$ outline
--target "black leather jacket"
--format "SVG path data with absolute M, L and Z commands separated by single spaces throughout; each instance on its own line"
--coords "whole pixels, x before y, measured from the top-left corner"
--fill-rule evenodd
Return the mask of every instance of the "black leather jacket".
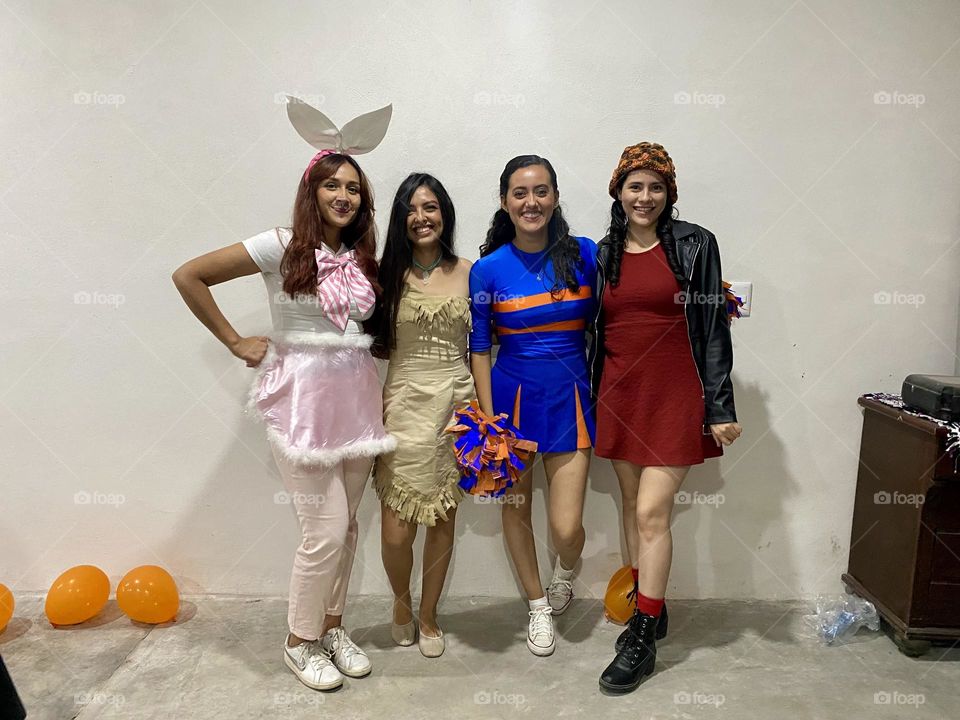
M 688 333 L 692 352 L 704 391 L 705 413 L 705 425 L 737 421 L 731 377 L 733 361 L 732 344 L 722 281 L 720 255 L 715 236 L 704 228 L 690 222 L 674 221 L 673 226 L 678 258 L 684 275 L 690 282 L 684 299 Z M 611 245 L 607 236 L 598 245 L 597 313 L 592 328 L 589 356 L 592 395 L 596 403 L 604 359 L 604 325 L 602 302 L 607 270 L 610 266 Z

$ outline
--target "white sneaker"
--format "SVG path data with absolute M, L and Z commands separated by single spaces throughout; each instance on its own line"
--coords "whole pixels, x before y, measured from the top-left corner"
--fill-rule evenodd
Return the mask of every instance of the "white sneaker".
M 284 640 L 284 660 L 286 664 L 297 676 L 301 682 L 312 689 L 321 690 L 331 690 L 341 686 L 343 681 L 343 675 L 331 661 L 330 654 L 323 649 L 319 641 L 309 641 L 290 648 Z
M 530 618 L 528 627 L 527 646 L 532 653 L 538 656 L 549 656 L 555 651 L 555 641 L 552 617 L 552 609 L 549 605 L 528 611 Z
M 355 678 L 363 677 L 369 674 L 373 668 L 368 656 L 351 640 L 342 626 L 338 626 L 329 630 L 319 641 L 324 650 L 329 653 L 337 669 L 345 675 Z
M 573 598 L 573 589 L 570 581 L 555 578 L 551 584 L 547 588 L 547 595 L 549 603 L 555 615 L 560 615 L 568 608 Z

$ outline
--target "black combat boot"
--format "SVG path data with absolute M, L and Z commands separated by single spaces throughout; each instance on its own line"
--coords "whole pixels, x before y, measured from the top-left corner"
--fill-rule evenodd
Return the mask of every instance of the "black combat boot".
M 664 639 L 667 633 L 668 625 L 668 616 L 666 603 L 664 604 L 656 626 L 655 637 L 658 641 Z M 618 653 L 622 648 L 623 644 L 626 640 L 629 633 L 634 632 L 632 629 L 632 623 L 637 616 L 635 613 L 628 622 L 626 629 L 618 636 L 615 645 L 615 649 Z
M 635 610 L 630 622 L 631 631 L 615 658 L 601 675 L 599 682 L 601 690 L 613 694 L 624 694 L 634 691 L 644 678 L 654 672 L 656 657 L 656 646 L 655 635 L 658 618 Z

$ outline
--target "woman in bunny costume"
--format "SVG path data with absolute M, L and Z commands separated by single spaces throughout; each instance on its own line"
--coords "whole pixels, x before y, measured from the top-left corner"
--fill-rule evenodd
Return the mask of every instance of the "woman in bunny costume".
M 371 673 L 370 659 L 348 636 L 341 622 L 358 534 L 356 512 L 376 454 L 394 449 L 396 442 L 383 431 L 380 381 L 369 348 L 373 338 L 364 334 L 361 323 L 372 315 L 378 295 L 373 197 L 366 178 L 352 155 L 368 152 L 381 142 L 390 119 L 391 106 L 354 119 L 341 130 L 317 110 L 292 97 L 287 107 L 288 117 L 302 137 L 319 149 L 300 179 L 290 228 L 275 228 L 186 262 L 174 273 L 173 280 L 191 311 L 237 357 L 258 370 L 249 402 L 265 423 L 274 458 L 299 520 L 302 538 L 293 563 L 288 613 L 289 634 L 284 645 L 284 661 L 305 685 L 322 691 L 342 686 L 344 676 L 361 677 Z M 242 337 L 224 317 L 212 297 L 210 286 L 260 271 L 267 288 L 273 328 L 271 337 Z

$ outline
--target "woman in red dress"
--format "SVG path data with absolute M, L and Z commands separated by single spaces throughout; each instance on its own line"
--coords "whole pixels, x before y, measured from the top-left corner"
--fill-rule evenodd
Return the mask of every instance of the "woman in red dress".
M 614 693 L 632 692 L 655 667 L 656 639 L 666 634 L 666 613 L 663 602 L 672 556 L 670 522 L 675 496 L 691 466 L 722 454 L 722 445 L 729 445 L 742 433 L 736 417 L 731 379 L 732 347 L 716 237 L 704 228 L 672 217 L 677 195 L 675 166 L 663 146 L 644 142 L 625 149 L 608 188 L 613 201 L 609 234 L 598 244 L 598 297 L 601 301 L 595 324 L 595 340 L 591 349 L 591 382 L 596 406 L 596 455 L 611 459 L 623 494 L 623 524 L 633 567 L 636 607 L 627 629 L 617 640 L 617 656 L 600 677 L 601 689 Z

